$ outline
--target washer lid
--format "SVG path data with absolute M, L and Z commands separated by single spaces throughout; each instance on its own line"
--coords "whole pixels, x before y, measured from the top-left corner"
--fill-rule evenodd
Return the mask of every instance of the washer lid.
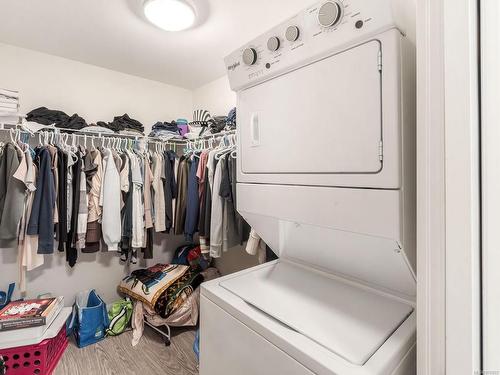
M 413 311 L 413 306 L 389 297 L 324 274 L 289 262 L 282 261 L 221 282 L 221 286 L 255 307 L 355 365 L 364 365 L 368 360 Z

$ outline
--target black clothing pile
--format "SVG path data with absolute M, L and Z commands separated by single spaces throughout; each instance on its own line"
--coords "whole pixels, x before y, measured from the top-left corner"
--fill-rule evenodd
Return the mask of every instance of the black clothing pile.
M 208 121 L 210 133 L 215 134 L 225 131 L 230 131 L 236 129 L 236 108 L 234 108 L 229 112 L 228 116 L 216 116 L 212 118 Z
M 85 120 L 77 114 L 70 116 L 63 111 L 46 109 L 46 107 L 41 107 L 33 110 L 28 113 L 26 119 L 29 121 L 36 122 L 45 125 L 50 125 L 54 124 L 58 128 L 65 129 L 80 130 L 88 126 Z M 114 117 L 113 121 L 108 123 L 101 121 L 97 122 L 97 125 L 111 130 L 115 132 L 131 131 L 143 134 L 144 130 L 144 126 L 137 120 L 130 118 L 127 113 L 123 115 Z
M 212 118 L 209 123 L 210 123 L 209 127 L 212 134 L 216 134 L 221 132 L 225 130 L 227 121 L 227 117 L 225 116 L 217 116 L 213 118 Z
M 30 111 L 27 115 L 25 120 L 38 123 L 45 125 L 50 125 L 55 124 L 56 127 L 64 129 L 68 129 L 79 130 L 87 126 L 87 124 L 85 120 L 77 114 L 73 114 L 72 116 L 67 115 L 65 112 L 56 110 L 51 110 L 45 107 L 40 107 Z
M 236 129 L 236 108 L 233 108 L 229 113 L 226 120 L 226 124 L 229 129 L 232 130 Z
M 130 131 L 134 131 L 142 134 L 144 131 L 144 126 L 137 120 L 131 118 L 127 115 L 129 114 L 125 114 L 121 116 L 116 116 L 113 121 L 108 123 L 101 121 L 97 122 L 97 125 L 107 128 L 115 132 L 119 132 L 127 130 Z

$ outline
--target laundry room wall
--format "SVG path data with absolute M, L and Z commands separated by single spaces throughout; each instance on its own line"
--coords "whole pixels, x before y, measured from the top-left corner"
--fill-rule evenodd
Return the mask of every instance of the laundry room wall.
M 395 17 L 402 31 L 406 34 L 408 38 L 412 43 L 416 45 L 416 0 L 392 0 L 392 6 L 394 11 Z
M 160 120 L 170 120 L 182 117 L 190 119 L 192 111 L 192 91 L 137 77 L 9 45 L 0 44 L 0 86 L 20 91 L 21 110 L 25 112 L 40 106 L 62 110 L 70 114 L 77 113 L 90 122 L 101 120 L 111 121 L 114 116 L 126 113 L 140 121 L 149 129 L 154 122 Z M 49 292 L 55 295 L 63 295 L 67 304 L 73 303 L 75 293 L 81 290 L 95 288 L 104 299 L 109 302 L 117 298 L 116 288 L 120 280 L 132 270 L 122 264 L 115 253 L 81 254 L 75 267 L 71 269 L 66 265 L 65 255 L 57 252 L 46 257 L 44 266 L 28 273 L 28 288 L 30 297 Z M 17 249 L 15 243 L 0 243 L 0 290 L 4 290 L 9 282 L 18 281 Z M 134 267 L 139 268 L 170 260 L 175 248 L 185 242 L 182 236 L 161 235 L 157 236 L 154 251 L 155 260 L 141 261 Z
M 89 122 L 104 121 L 112 121 L 114 116 L 127 114 L 143 123 L 147 133 L 156 121 L 170 121 L 179 117 L 192 118 L 192 91 L 158 82 L 38 52 L 0 43 L 1 68 L 0 73 L 0 86 L 20 91 L 21 111 L 26 112 L 40 106 L 61 110 L 71 115 L 77 113 Z
M 236 94 L 230 88 L 227 76 L 223 76 L 203 86 L 198 88 L 193 91 L 193 109 L 207 109 L 213 116 L 222 115 L 227 115 L 230 109 L 236 106 Z

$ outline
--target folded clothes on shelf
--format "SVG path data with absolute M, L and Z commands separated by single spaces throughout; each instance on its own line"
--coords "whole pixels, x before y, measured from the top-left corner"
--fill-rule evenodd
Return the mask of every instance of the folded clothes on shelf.
M 99 126 L 95 124 L 90 124 L 90 125 L 80 130 L 83 132 L 99 133 L 103 133 L 110 134 L 115 133 L 110 129 L 105 127 Z
M 108 128 L 115 132 L 119 132 L 125 130 L 131 130 L 136 131 L 142 135 L 144 131 L 144 125 L 138 121 L 132 118 L 127 114 L 122 115 L 114 117 L 113 121 L 108 123 L 101 121 L 97 122 L 96 125 L 103 127 Z
M 176 120 L 171 122 L 158 122 L 152 126 L 152 130 L 149 136 L 152 137 L 171 139 L 175 138 L 180 139 L 182 138 Z
M 0 88 L 0 96 L 18 100 L 19 98 L 19 92 L 17 91 L 5 89 Z

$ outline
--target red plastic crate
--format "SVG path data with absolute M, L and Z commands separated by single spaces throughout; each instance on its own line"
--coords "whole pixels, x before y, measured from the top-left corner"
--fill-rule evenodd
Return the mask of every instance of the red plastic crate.
M 50 375 L 55 368 L 66 348 L 68 344 L 68 340 L 66 334 L 65 326 L 63 326 L 57 335 L 53 338 L 45 340 L 38 344 L 0 350 L 0 355 L 4 358 L 6 369 L 6 375 Z

